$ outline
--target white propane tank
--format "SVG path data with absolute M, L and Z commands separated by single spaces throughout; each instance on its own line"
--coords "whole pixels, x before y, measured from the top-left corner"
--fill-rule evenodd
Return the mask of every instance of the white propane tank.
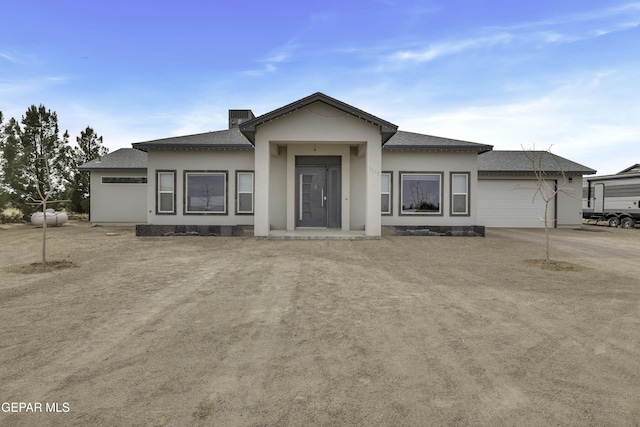
M 60 226 L 64 224 L 68 219 L 68 215 L 64 212 L 57 212 L 53 209 L 47 209 L 47 226 Z M 31 221 L 33 225 L 38 226 L 42 226 L 44 222 L 44 214 L 41 212 L 35 212 L 31 217 Z

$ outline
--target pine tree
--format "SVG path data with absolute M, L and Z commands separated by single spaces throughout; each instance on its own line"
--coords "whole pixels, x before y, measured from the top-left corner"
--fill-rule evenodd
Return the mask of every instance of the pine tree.
M 52 196 L 56 197 L 63 192 L 65 181 L 69 174 L 69 149 L 67 141 L 59 139 L 59 131 L 56 113 L 46 109 L 42 104 L 36 108 L 33 104 L 27 111 L 22 120 L 23 128 L 21 137 L 24 160 L 23 161 L 24 167 L 34 175 L 38 177 L 37 183 L 30 179 L 26 189 L 25 198 L 36 198 L 38 192 L 34 185 L 40 185 L 42 193 L 52 191 Z M 39 160 L 47 158 L 51 178 L 50 182 L 45 175 L 45 169 Z M 45 187 L 49 185 L 53 187 L 50 189 Z M 65 140 L 69 135 L 65 133 Z
M 77 145 L 73 151 L 71 166 L 72 172 L 70 181 L 71 183 L 69 194 L 71 201 L 71 209 L 76 212 L 87 213 L 89 209 L 90 174 L 78 171 L 77 167 L 87 162 L 107 154 L 109 150 L 103 144 L 103 140 L 102 136 L 98 136 L 92 128 L 88 126 L 85 130 L 81 132 L 80 136 L 76 138 Z
M 0 215 L 8 203 L 8 194 L 3 184 L 4 180 L 4 174 L 2 165 L 4 162 L 4 146 L 5 144 L 3 118 L 3 114 L 0 110 Z
M 7 123 L 2 126 L 2 133 L 0 139 L 2 154 L 0 158 L 1 182 L 6 200 L 14 207 L 22 207 L 24 202 L 21 196 L 23 195 L 27 185 L 28 179 L 24 173 L 24 166 L 22 153 L 21 134 L 21 130 L 18 122 L 12 117 Z
M 62 194 L 70 174 L 70 149 L 68 143 L 68 132 L 60 139 L 56 113 L 46 109 L 42 104 L 38 107 L 32 105 L 27 111 L 21 122 L 23 127 L 13 118 L 4 126 L 3 147 L 2 176 L 3 184 L 9 193 L 9 199 L 13 206 L 20 209 L 26 213 L 30 213 L 34 208 L 29 202 L 35 200 L 40 192 L 50 194 L 55 198 Z M 50 178 L 45 176 L 45 169 L 50 170 Z M 46 158 L 47 168 L 43 167 L 42 160 Z

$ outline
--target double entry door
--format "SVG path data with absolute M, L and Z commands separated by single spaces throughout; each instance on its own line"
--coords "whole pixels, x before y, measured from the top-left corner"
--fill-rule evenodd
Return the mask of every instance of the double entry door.
M 327 228 L 341 228 L 341 172 L 340 157 L 328 156 L 305 156 L 296 158 L 296 227 Z

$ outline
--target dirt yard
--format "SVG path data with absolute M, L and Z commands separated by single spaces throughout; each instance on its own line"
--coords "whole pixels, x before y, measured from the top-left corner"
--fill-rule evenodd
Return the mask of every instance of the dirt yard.
M 151 426 L 320 425 L 522 425 L 635 426 L 640 425 L 640 231 L 585 226 L 580 230 L 552 230 L 553 258 L 576 268 L 544 271 L 534 260 L 544 257 L 543 230 L 488 230 L 485 238 L 449 237 L 386 237 L 378 241 L 270 241 L 247 238 L 185 237 L 135 237 L 133 228 L 95 228 L 74 221 L 48 231 L 48 255 L 62 268 L 31 274 L 25 266 L 39 260 L 41 230 L 25 225 L 0 226 L 0 425 L 147 425 Z

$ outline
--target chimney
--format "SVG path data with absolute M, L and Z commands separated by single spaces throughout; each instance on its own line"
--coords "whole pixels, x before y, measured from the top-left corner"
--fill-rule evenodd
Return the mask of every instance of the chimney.
M 251 110 L 229 110 L 229 129 L 237 127 L 242 123 L 249 120 L 253 119 L 255 117 Z

